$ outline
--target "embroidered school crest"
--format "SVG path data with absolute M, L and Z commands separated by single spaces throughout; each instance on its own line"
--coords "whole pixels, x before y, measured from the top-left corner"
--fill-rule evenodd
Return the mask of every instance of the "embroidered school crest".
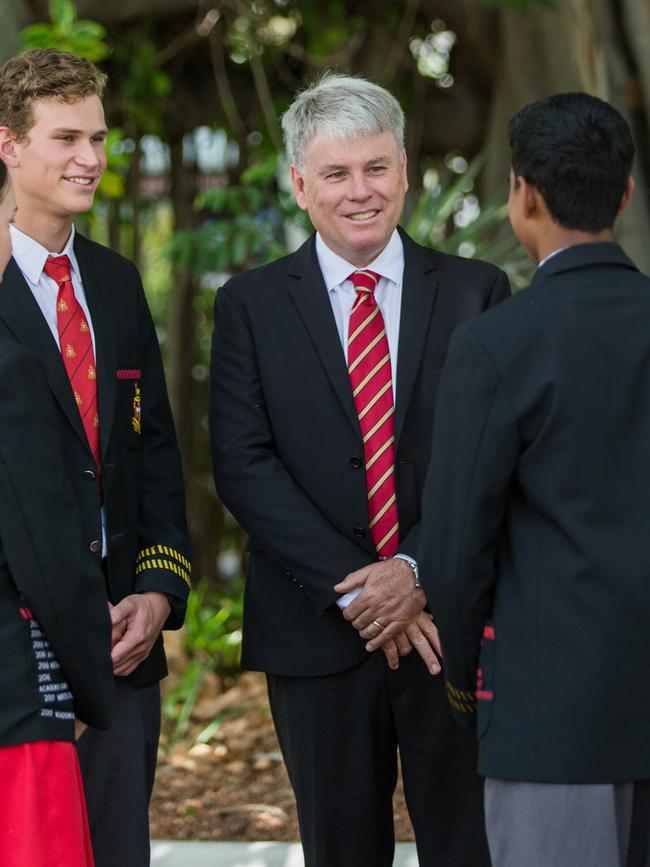
M 133 412 L 132 423 L 133 430 L 140 435 L 141 429 L 141 406 L 140 389 L 137 381 L 134 385 Z

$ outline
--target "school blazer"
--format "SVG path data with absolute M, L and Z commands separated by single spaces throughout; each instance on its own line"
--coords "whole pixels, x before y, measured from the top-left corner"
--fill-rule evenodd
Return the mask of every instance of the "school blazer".
M 182 624 L 190 579 L 190 570 L 182 472 L 156 333 L 137 269 L 125 258 L 77 233 L 74 244 L 95 334 L 102 468 L 98 477 L 58 346 L 15 262 L 11 260 L 5 273 L 0 294 L 0 334 L 33 350 L 42 359 L 55 405 L 64 463 L 82 515 L 84 546 L 92 552 L 98 566 L 102 555 L 100 505 L 103 500 L 106 514 L 108 554 L 104 563 L 108 598 L 113 604 L 132 593 L 156 590 L 167 594 L 173 610 L 164 628 L 177 628 Z M 128 679 L 134 685 L 151 685 L 167 673 L 161 636 L 146 659 Z
M 111 659 L 111 631 L 102 572 L 83 542 L 82 519 L 63 465 L 53 403 L 42 364 L 33 353 L 0 338 L 0 654 L 0 742 L 2 746 L 46 739 L 72 740 L 74 731 L 72 709 L 67 718 L 60 710 L 73 705 L 75 715 L 93 727 L 104 728 L 111 722 L 114 702 L 114 682 Z M 75 699 L 66 700 L 63 691 L 68 685 Z
M 458 719 L 478 733 L 480 773 L 496 778 L 555 783 L 608 783 L 650 778 L 650 696 L 645 686 L 650 665 L 650 353 L 650 282 L 615 243 L 590 243 L 570 247 L 541 266 L 529 288 L 456 330 L 439 390 L 439 408 L 435 418 L 431 467 L 424 497 L 421 562 L 426 593 L 440 629 L 450 698 Z

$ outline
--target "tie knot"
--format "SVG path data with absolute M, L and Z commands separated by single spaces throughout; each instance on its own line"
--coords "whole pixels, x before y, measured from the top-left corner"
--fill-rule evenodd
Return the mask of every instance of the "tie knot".
M 71 279 L 71 262 L 67 255 L 49 256 L 46 261 L 43 269 L 46 274 L 54 280 L 59 286 L 64 282 Z
M 353 284 L 358 294 L 369 295 L 373 295 L 376 287 L 381 276 L 375 272 L 368 270 L 360 270 L 352 273 L 348 278 Z

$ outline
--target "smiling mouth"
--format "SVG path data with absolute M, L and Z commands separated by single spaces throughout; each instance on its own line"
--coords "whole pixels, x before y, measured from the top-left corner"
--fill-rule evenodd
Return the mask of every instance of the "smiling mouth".
M 379 212 L 378 210 L 374 209 L 359 213 L 351 214 L 347 215 L 347 218 L 353 221 L 358 222 L 364 222 L 369 220 L 375 217 Z
M 73 183 L 80 186 L 90 186 L 94 184 L 97 178 L 92 178 L 76 176 L 64 178 L 69 182 Z

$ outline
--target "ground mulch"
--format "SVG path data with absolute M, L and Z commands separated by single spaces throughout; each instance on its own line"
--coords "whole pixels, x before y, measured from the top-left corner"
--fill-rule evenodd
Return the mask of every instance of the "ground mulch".
M 171 745 L 168 736 L 163 735 L 151 808 L 151 834 L 154 839 L 245 841 L 263 840 L 294 841 L 299 839 L 295 802 L 275 735 L 268 706 L 264 677 L 256 673 L 244 673 L 223 693 L 218 679 L 208 680 L 195 706 L 187 733 L 182 740 Z M 400 780 L 395 798 L 396 836 L 399 841 L 413 841 L 413 835 L 405 804 Z M 203 731 L 205 743 L 197 743 L 196 738 Z M 207 733 L 206 728 L 215 718 L 219 720 Z

